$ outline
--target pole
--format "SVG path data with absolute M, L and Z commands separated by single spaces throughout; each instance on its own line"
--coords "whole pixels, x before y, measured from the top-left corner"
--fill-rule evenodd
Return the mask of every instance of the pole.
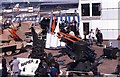
M 52 22 L 53 18 L 53 12 L 52 10 L 51 15 L 49 27 L 48 33 L 51 33 Z
M 117 65 L 118 77 L 120 77 L 120 40 L 118 40 L 119 43 L 118 44 L 119 48 L 118 53 L 118 65 Z

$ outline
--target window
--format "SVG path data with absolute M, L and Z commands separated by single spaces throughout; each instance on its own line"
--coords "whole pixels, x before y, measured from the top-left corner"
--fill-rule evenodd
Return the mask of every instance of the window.
M 101 4 L 99 3 L 92 3 L 92 16 L 100 16 L 101 14 Z
M 82 11 L 82 16 L 90 16 L 90 4 L 83 4 L 81 5 Z

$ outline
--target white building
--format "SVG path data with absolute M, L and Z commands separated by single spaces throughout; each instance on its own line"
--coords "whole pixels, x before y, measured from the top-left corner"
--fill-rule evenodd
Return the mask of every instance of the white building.
M 83 38 L 84 36 L 84 31 L 87 30 L 85 31 L 90 31 L 90 29 L 93 29 L 95 31 L 96 28 L 99 28 L 103 34 L 103 38 L 106 39 L 117 39 L 117 38 L 120 33 L 120 25 L 119 25 L 120 23 L 118 23 L 118 19 L 120 16 L 120 15 L 118 16 L 119 12 L 118 9 L 120 9 L 120 0 L 79 0 L 79 7 L 78 7 L 80 18 L 81 18 L 80 23 L 80 33 Z

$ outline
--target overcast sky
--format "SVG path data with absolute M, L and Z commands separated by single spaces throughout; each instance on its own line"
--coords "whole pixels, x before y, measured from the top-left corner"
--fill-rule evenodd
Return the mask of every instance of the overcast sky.
M 32 2 L 64 2 L 77 3 L 80 1 L 78 0 L 0 0 L 0 1 L 5 2 L 29 2 L 27 1 Z

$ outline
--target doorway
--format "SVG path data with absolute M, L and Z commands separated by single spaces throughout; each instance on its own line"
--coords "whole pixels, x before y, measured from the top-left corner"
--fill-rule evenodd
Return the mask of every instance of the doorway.
M 86 37 L 89 33 L 89 22 L 83 22 L 83 30 L 84 38 L 86 41 Z
M 89 33 L 89 22 L 84 22 L 83 25 L 83 31 L 84 35 L 88 35 Z

